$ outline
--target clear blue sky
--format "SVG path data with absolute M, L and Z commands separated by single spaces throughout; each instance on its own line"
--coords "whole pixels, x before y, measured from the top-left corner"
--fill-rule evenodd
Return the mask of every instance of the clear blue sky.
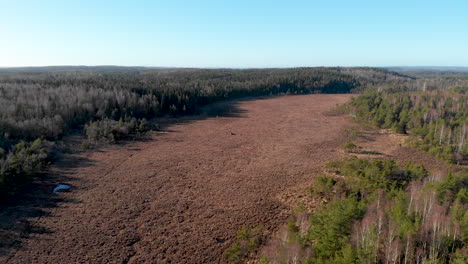
M 280 67 L 303 66 L 391 66 L 395 65 L 442 66 L 468 66 L 468 0 L 397 0 L 379 1 L 349 0 L 297 1 L 215 0 L 119 1 L 95 0 L 91 1 L 43 0 L 32 1 L 14 0 L 0 0 L 0 66 L 81 65 L 102 65 L 204 67 Z

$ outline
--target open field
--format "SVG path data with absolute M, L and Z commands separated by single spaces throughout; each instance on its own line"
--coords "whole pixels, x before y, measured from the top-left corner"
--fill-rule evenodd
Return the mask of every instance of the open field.
M 110 4 L 103 1 L 11 1 L 0 7 L 0 31 L 6 40 L 0 42 L 0 264 L 79 264 L 83 263 L 160 264 L 468 264 L 468 64 L 468 54 L 463 43 L 468 41 L 468 1 L 423 1 L 362 2 L 341 0 L 337 2 L 315 1 L 123 1 Z
M 72 192 L 59 194 L 60 200 L 48 208 L 37 208 L 42 210 L 41 217 L 31 217 L 19 243 L 14 244 L 0 260 L 10 263 L 123 263 L 218 263 L 237 232 L 244 226 L 249 228 L 262 226 L 269 232 L 274 231 L 288 216 L 291 210 L 276 197 L 290 188 L 309 184 L 312 177 L 324 164 L 340 155 L 336 150 L 341 143 L 344 129 L 352 124 L 350 117 L 323 115 L 324 111 L 350 99 L 352 95 L 306 95 L 278 97 L 260 100 L 250 100 L 219 104 L 218 108 L 226 108 L 230 110 L 219 117 L 201 116 L 195 120 L 183 120 L 178 124 L 166 125 L 164 132 L 150 140 L 110 148 L 103 151 L 85 154 L 72 158 L 82 163 L 53 168 L 54 172 L 70 179 L 67 183 L 73 186 Z

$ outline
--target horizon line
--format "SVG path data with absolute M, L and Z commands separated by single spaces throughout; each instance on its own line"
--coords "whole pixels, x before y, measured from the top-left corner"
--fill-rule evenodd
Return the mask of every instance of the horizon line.
M 0 66 L 0 69 L 10 69 L 33 68 L 50 68 L 83 67 L 89 68 L 96 67 L 105 67 L 128 68 L 166 69 L 277 69 L 300 68 L 317 68 L 321 67 L 326 68 L 358 68 L 362 67 L 367 68 L 373 68 L 414 69 L 468 69 L 468 66 L 448 66 L 426 65 L 428 66 L 420 65 L 409 65 L 405 66 L 399 65 L 376 66 L 366 65 L 359 65 L 347 66 L 339 65 L 327 66 L 323 65 L 305 66 L 282 66 L 260 67 L 237 67 L 221 66 L 217 67 L 215 66 L 211 67 L 203 66 L 154 66 L 132 65 L 99 64 L 95 65 L 73 64 L 67 64 L 63 65 L 51 65 L 29 66 Z

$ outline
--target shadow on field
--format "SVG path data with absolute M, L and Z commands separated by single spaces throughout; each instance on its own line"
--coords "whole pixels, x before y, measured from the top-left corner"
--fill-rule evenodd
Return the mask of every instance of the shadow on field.
M 0 205 L 0 259 L 4 258 L 8 259 L 14 257 L 15 252 L 22 246 L 22 240 L 34 235 L 51 233 L 52 231 L 41 226 L 38 222 L 43 217 L 48 217 L 55 208 L 62 203 L 66 203 L 77 202 L 72 199 L 53 193 L 54 188 L 61 183 L 76 182 L 81 180 L 74 177 L 72 173 L 68 173 L 67 170 L 83 166 L 89 166 L 91 163 L 86 158 L 80 158 L 77 160 L 71 160 L 65 155 L 57 161 L 57 166 L 66 166 L 66 170 L 58 170 L 54 168 L 47 172 L 40 175 L 33 182 L 22 187 L 20 192 L 15 195 L 10 197 Z M 73 190 L 74 186 L 69 184 Z
M 14 258 L 15 254 L 22 246 L 24 240 L 36 235 L 35 239 L 41 239 L 39 235 L 54 232 L 41 226 L 39 220 L 52 215 L 55 208 L 59 208 L 68 203 L 79 203 L 81 202 L 70 197 L 70 195 L 53 194 L 53 189 L 59 184 L 67 184 L 71 186 L 71 192 L 79 191 L 71 182 L 87 185 L 83 179 L 74 177 L 74 168 L 93 166 L 93 162 L 84 155 L 80 154 L 78 149 L 84 137 L 79 133 L 74 133 L 58 143 L 58 149 L 55 160 L 49 171 L 37 177 L 35 181 L 23 187 L 19 193 L 0 203 L 0 262 Z M 210 118 L 225 117 L 232 117 L 241 118 L 246 117 L 247 110 L 239 108 L 240 101 L 262 100 L 268 97 L 248 98 L 218 102 L 200 108 L 199 114 L 195 115 L 157 118 L 151 121 L 157 125 L 159 131 L 173 133 L 178 131 L 171 130 L 172 125 L 189 123 Z M 106 151 L 106 148 L 126 147 L 130 150 L 139 151 L 140 149 L 131 146 L 134 141 L 143 142 L 157 140 L 157 134 L 153 134 L 119 142 L 118 144 L 111 146 L 103 146 L 91 151 L 96 152 Z
M 154 121 L 159 128 L 158 130 L 165 132 L 178 132 L 170 129 L 171 126 L 174 125 L 190 123 L 211 118 L 225 117 L 238 118 L 246 118 L 246 114 L 248 111 L 239 107 L 240 103 L 244 101 L 258 100 L 262 100 L 267 99 L 273 97 L 264 97 L 252 98 L 248 98 L 238 99 L 229 100 L 218 102 L 213 103 L 200 108 L 196 115 L 178 116 L 173 117 L 167 116 L 160 118 L 156 118 Z

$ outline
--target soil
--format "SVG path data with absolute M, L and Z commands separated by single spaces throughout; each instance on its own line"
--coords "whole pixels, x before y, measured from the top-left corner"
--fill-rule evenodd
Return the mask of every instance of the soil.
M 325 163 L 345 155 L 337 149 L 345 140 L 345 129 L 354 124 L 349 116 L 324 114 L 336 105 L 348 101 L 352 95 L 302 95 L 219 103 L 201 116 L 174 120 L 164 125 L 162 132 L 145 141 L 129 143 L 90 153 L 70 154 L 51 170 L 55 182 L 42 187 L 47 198 L 30 198 L 16 207 L 4 208 L 0 213 L 2 226 L 0 263 L 221 263 L 224 250 L 234 241 L 236 233 L 243 227 L 251 228 L 262 226 L 268 234 L 276 231 L 291 213 L 292 205 L 281 201 L 282 194 L 292 190 L 305 189 L 315 175 L 320 173 Z M 73 187 L 69 192 L 53 194 L 52 190 L 59 182 Z M 44 203 L 36 202 L 41 199 L 49 202 Z

